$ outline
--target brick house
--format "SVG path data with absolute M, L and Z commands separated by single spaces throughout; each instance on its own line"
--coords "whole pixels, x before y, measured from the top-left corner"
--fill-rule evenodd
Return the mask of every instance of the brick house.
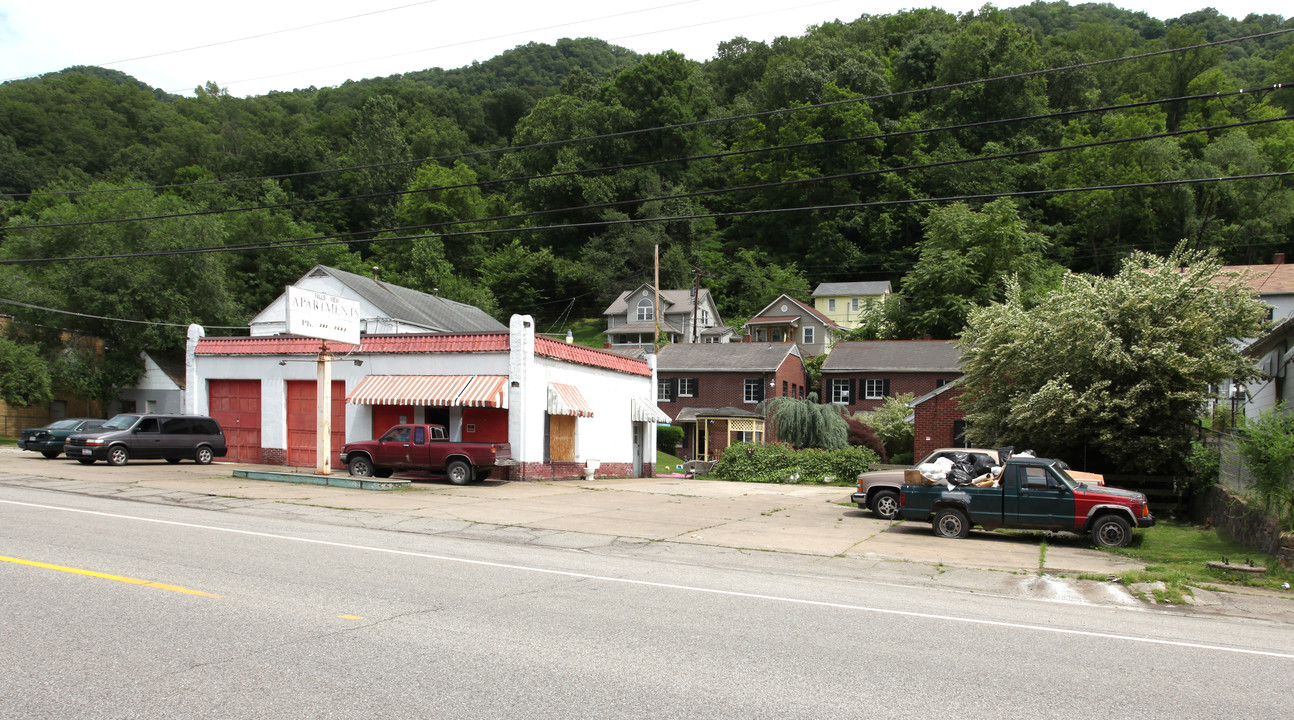
M 843 405 L 849 414 L 874 410 L 882 405 L 886 398 L 911 393 L 920 397 L 962 376 L 960 352 L 951 341 L 918 340 L 914 341 L 857 341 L 837 343 L 822 367 L 822 389 L 821 402 Z
M 657 406 L 685 431 L 684 445 L 691 459 L 712 460 L 731 443 L 741 441 L 760 442 L 765 439 L 765 418 L 757 408 L 764 399 L 776 397 L 805 397 L 808 378 L 800 351 L 794 343 L 733 343 L 729 344 L 679 344 L 664 346 L 657 355 Z
M 935 449 L 951 447 L 967 447 L 965 436 L 965 414 L 958 403 L 964 391 L 960 380 L 953 380 L 915 399 L 908 404 L 913 411 L 914 447 L 914 459 L 920 459 Z
M 813 307 L 797 300 L 789 295 L 783 294 L 753 316 L 744 324 L 745 336 L 755 343 L 796 343 L 803 357 L 811 357 L 829 352 L 837 335 L 846 329 Z

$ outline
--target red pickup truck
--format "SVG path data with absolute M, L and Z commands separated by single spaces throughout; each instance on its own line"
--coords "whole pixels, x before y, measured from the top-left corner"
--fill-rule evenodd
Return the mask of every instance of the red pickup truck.
M 487 478 L 493 468 L 511 464 L 510 444 L 504 443 L 449 442 L 445 426 L 425 424 L 403 424 L 394 426 L 376 440 L 349 442 L 342 446 L 340 457 L 352 476 L 387 478 L 398 470 L 422 470 L 447 476 L 454 484 L 464 485 L 476 480 Z

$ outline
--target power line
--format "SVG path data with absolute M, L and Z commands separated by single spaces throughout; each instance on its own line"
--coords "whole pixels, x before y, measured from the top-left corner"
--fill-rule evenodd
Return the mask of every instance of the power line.
M 845 173 L 725 188 L 717 188 L 645 198 L 635 198 L 582 206 L 545 209 L 507 215 L 449 221 L 424 225 L 402 226 L 378 230 L 315 237 L 347 237 L 374 232 L 399 232 L 522 219 L 553 214 L 582 212 L 643 203 L 667 201 L 762 190 L 820 182 L 849 179 L 968 164 L 1026 157 L 1206 132 L 1210 132 L 1294 119 L 1289 115 L 1195 128 L 1191 128 L 1148 135 L 1110 139 L 1057 147 L 1032 149 L 1007 153 Z M 321 201 L 300 201 L 295 203 L 247 208 L 200 211 L 159 216 L 80 221 L 39 225 L 14 226 L 2 229 L 16 230 L 48 229 L 201 216 L 249 210 L 274 209 L 314 203 Z M 430 188 L 416 192 L 428 192 L 478 186 L 501 180 Z M 405 190 L 359 196 L 365 198 L 407 194 L 414 191 Z M 833 140 L 797 144 L 793 148 L 834 143 Z M 550 176 L 535 177 L 560 177 L 570 173 L 560 173 Z M 241 246 L 223 246 L 232 250 Z
M 362 13 L 355 15 L 312 23 L 306 25 L 272 31 L 244 37 L 221 41 L 175 50 L 165 51 L 97 64 L 100 68 L 169 55 L 178 54 L 278 35 L 356 19 L 438 2 L 438 0 L 423 0 L 416 2 L 396 7 Z M 6 82 L 38 76 L 34 75 L 12 78 L 0 82 Z
M 0 303 L 19 306 L 31 309 L 91 319 L 119 322 L 133 323 L 156 326 L 179 327 L 188 327 L 188 324 L 181 324 L 156 321 L 146 321 L 100 316 L 56 309 L 8 299 L 0 298 Z M 224 326 L 204 325 L 204 327 L 215 329 L 229 329 L 233 330 L 246 329 L 242 326 Z
M 64 195 L 87 193 L 123 192 L 140 189 L 164 189 L 267 180 L 277 180 L 434 162 L 441 162 L 501 153 L 535 149 L 575 143 L 626 137 L 650 132 L 681 129 L 724 122 L 757 118 L 855 103 L 872 102 L 911 95 L 959 88 L 1127 61 L 1257 39 L 1293 32 L 1294 27 L 1249 36 L 1102 60 L 950 84 L 826 102 L 660 126 L 514 146 L 496 148 L 424 158 L 274 175 L 198 182 L 194 183 L 91 190 L 30 193 L 29 196 Z M 1284 84 L 1276 84 L 1263 90 L 1283 89 Z
M 980 201 L 1004 198 L 1070 194 L 1084 192 L 1189 185 L 1207 183 L 1294 177 L 1294 170 L 1242 175 L 1141 182 L 1067 188 L 1057 188 L 923 198 L 916 198 L 742 211 L 718 212 L 646 218 L 595 221 L 554 225 L 473 230 L 394 237 L 382 237 L 358 239 L 305 239 L 240 245 L 139 252 L 92 256 L 78 256 L 0 260 L 0 265 L 25 265 L 72 261 L 82 261 L 203 254 L 303 247 L 319 247 L 342 244 L 370 244 L 380 242 L 403 241 L 437 237 L 452 237 L 619 226 L 623 225 L 771 215 L 795 212 L 816 212 L 936 203 Z
M 505 34 L 468 40 L 431 47 L 333 64 L 225 82 L 217 85 L 236 85 L 244 83 L 348 66 L 445 49 L 523 35 L 529 35 L 544 31 L 638 14 L 699 2 L 701 0 L 683 0 L 673 3 L 563 23 Z M 840 0 L 828 0 L 835 3 Z

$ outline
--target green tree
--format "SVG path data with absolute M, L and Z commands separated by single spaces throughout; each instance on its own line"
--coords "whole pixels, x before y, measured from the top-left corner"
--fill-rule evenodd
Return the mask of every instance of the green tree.
M 11 406 L 26 407 L 48 403 L 52 398 L 52 387 L 51 376 L 47 365 L 36 346 L 19 343 L 5 337 L 0 337 L 0 398 Z
M 758 411 L 767 411 L 767 419 L 772 429 L 769 433 L 775 435 L 779 441 L 788 443 L 797 448 L 816 448 L 833 449 L 843 447 L 848 444 L 848 425 L 841 410 L 836 405 L 819 403 L 817 395 L 811 393 L 804 399 L 777 397 L 763 401 L 758 407 Z
M 1238 446 L 1239 453 L 1256 482 L 1254 492 L 1263 510 L 1276 516 L 1287 529 L 1294 533 L 1294 415 L 1289 412 L 1283 402 L 1278 404 L 1247 424 Z
M 1088 446 L 1129 472 L 1170 472 L 1178 470 L 1191 441 L 1191 423 L 1208 398 L 1208 385 L 1230 377 L 1246 380 L 1256 375 L 1254 366 L 1240 355 L 1235 338 L 1258 336 L 1267 308 L 1236 282 L 1218 282 L 1221 264 L 1215 253 L 1188 250 L 1181 246 L 1167 257 L 1134 252 L 1114 278 L 1069 274 L 1059 289 L 1029 308 L 1016 284 L 1003 302 L 972 310 L 969 324 L 961 338 L 965 393 L 960 400 L 968 422 L 968 436 L 982 446 L 1015 445 L 1071 458 Z
M 902 303 L 896 307 L 883 308 L 883 314 L 893 325 L 893 334 L 903 338 L 913 338 L 928 334 L 937 339 L 951 339 L 961 331 L 971 310 L 1004 298 L 1008 279 L 1014 276 L 1022 290 L 1022 298 L 1027 304 L 1054 286 L 1061 276 L 1062 267 L 1044 257 L 1050 243 L 1045 236 L 1028 231 L 1010 199 L 1001 199 L 988 204 L 978 212 L 961 203 L 932 211 L 925 221 L 926 235 L 920 246 L 920 259 L 902 281 Z
M 914 427 L 906 418 L 913 413 L 908 404 L 915 397 L 913 393 L 907 393 L 902 395 L 886 398 L 883 404 L 874 410 L 857 414 L 858 418 L 872 429 L 885 445 L 889 456 L 912 452 L 914 441 Z

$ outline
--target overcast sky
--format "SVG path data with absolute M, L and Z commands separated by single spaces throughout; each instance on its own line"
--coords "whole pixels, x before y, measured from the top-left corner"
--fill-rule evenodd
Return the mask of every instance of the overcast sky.
M 885 15 L 913 5 L 895 0 L 631 0 L 616 2 L 584 0 L 378 0 L 368 3 L 336 0 L 224 0 L 219 3 L 178 2 L 174 0 L 0 0 L 0 81 L 54 72 L 73 65 L 96 65 L 117 69 L 171 93 L 192 95 L 195 87 L 213 81 L 237 97 L 312 86 L 334 86 L 346 81 L 439 67 L 450 69 L 486 59 L 526 42 L 552 43 L 561 37 L 596 37 L 644 54 L 672 49 L 701 62 L 713 56 L 718 43 L 738 36 L 767 41 L 781 35 L 802 35 L 808 26 L 867 14 Z M 1155 0 L 1129 0 L 1114 4 L 1165 20 L 1207 5 Z M 1250 13 L 1289 15 L 1290 0 L 1235 0 L 1221 11 L 1239 19 Z M 943 0 L 932 4 L 954 13 L 979 8 L 983 0 Z M 1025 4 L 1007 0 L 999 8 Z

